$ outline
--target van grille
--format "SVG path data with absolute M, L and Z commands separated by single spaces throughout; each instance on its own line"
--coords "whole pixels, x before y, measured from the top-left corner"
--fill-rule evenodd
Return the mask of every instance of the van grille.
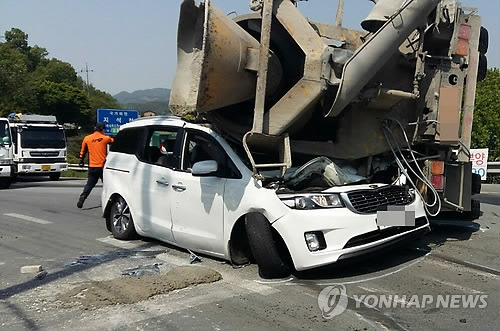
M 347 196 L 352 207 L 357 213 L 373 213 L 382 208 L 391 205 L 406 205 L 414 201 L 414 197 L 409 192 L 406 187 L 398 186 L 394 186 L 386 186 L 378 189 L 353 191 L 347 194 Z

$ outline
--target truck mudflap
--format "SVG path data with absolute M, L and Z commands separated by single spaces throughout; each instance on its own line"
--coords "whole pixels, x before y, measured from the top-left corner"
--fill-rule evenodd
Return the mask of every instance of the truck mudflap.
M 465 212 L 471 211 L 472 185 L 472 162 L 458 162 L 456 163 L 447 163 L 445 166 L 445 179 L 446 177 L 443 193 L 443 207 L 453 210 Z

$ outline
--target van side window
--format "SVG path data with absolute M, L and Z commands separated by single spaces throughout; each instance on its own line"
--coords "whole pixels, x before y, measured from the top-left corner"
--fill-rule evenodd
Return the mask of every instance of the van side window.
M 142 128 L 130 128 L 119 131 L 114 140 L 113 144 L 109 147 L 111 152 L 115 152 L 133 155 L 137 153 L 139 145 L 142 142 L 144 129 Z
M 170 168 L 178 168 L 178 154 L 176 153 L 177 139 L 179 128 L 155 127 L 149 129 L 146 144 L 140 158 L 142 161 Z
M 182 170 L 186 171 L 190 171 L 195 163 L 208 160 L 214 160 L 217 162 L 219 169 L 219 173 L 218 177 L 231 178 L 241 178 L 241 175 L 225 151 L 216 140 L 212 137 L 210 135 L 198 132 L 189 131 L 188 130 L 184 147 L 182 165 Z

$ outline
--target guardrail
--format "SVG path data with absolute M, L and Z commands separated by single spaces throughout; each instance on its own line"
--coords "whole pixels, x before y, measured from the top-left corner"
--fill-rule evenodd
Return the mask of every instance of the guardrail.
M 495 176 L 499 176 L 500 174 L 500 162 L 488 162 L 487 173 L 489 175 Z
M 79 164 L 68 164 L 68 168 L 69 170 L 82 171 L 88 171 L 88 166 L 84 165 L 83 167 L 80 167 Z

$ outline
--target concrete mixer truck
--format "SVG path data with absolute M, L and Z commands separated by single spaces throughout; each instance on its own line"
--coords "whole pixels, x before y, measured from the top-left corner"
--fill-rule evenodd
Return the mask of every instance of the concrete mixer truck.
M 194 115 L 198 120 L 208 122 L 240 151 L 254 174 L 265 185 L 273 185 L 293 191 L 307 190 L 328 173 L 325 168 L 333 165 L 348 181 L 338 181 L 333 185 L 342 185 L 347 182 L 391 184 L 402 178 L 402 184 L 412 188 L 424 199 L 428 215 L 436 215 L 443 211 L 457 212 L 458 218 L 473 219 L 479 217 L 479 203 L 471 197 L 480 191 L 480 178 L 471 174 L 470 147 L 476 83 L 485 77 L 487 68 L 488 32 L 482 25 L 476 9 L 466 7 L 454 0 L 379 0 L 362 23 L 360 31 L 342 27 L 343 0 L 338 1 L 336 25 L 307 20 L 299 11 L 299 0 L 250 0 L 250 7 L 254 13 L 231 18 L 216 8 L 213 1 L 205 0 L 198 5 L 192 0 L 182 2 L 179 21 L 177 69 L 170 99 L 170 110 L 178 116 Z M 313 165 L 299 174 L 296 170 L 306 164 Z

